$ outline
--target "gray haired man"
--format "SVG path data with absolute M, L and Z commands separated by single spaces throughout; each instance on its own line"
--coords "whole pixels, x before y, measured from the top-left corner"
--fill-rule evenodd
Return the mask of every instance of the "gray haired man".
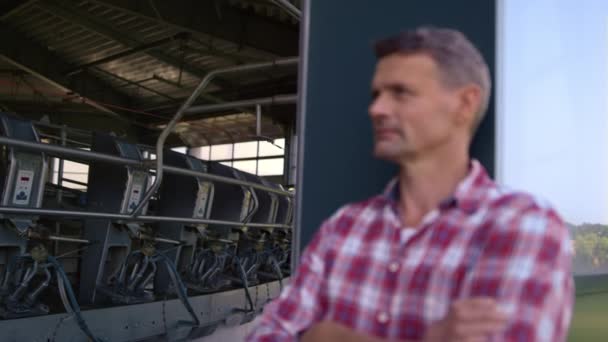
M 375 139 L 374 156 L 397 164 L 401 169 L 383 193 L 365 201 L 346 205 L 324 222 L 303 254 L 298 270 L 280 297 L 266 307 L 259 326 L 250 335 L 248 341 L 477 341 L 566 341 L 573 303 L 572 252 L 568 232 L 561 218 L 550 206 L 527 193 L 507 191 L 493 182 L 479 162 L 469 157 L 469 146 L 487 108 L 490 95 L 490 72 L 480 53 L 462 33 L 451 29 L 419 28 L 378 42 L 376 46 L 377 64 L 371 87 L 372 98 L 369 110 Z

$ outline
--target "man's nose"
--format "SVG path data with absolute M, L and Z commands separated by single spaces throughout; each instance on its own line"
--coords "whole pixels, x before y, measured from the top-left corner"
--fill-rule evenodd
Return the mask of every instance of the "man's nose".
M 370 117 L 373 119 L 379 119 L 387 116 L 390 112 L 390 107 L 388 102 L 384 96 L 380 95 L 370 101 L 371 102 L 368 109 Z

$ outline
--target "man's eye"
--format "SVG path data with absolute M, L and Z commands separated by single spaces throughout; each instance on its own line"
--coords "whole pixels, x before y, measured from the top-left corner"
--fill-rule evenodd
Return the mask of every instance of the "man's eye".
M 400 86 L 395 86 L 390 88 L 392 95 L 396 97 L 401 98 L 411 95 L 411 91 L 408 89 L 404 87 Z
M 392 92 L 394 97 L 402 99 L 407 97 L 412 94 L 404 89 L 396 89 Z

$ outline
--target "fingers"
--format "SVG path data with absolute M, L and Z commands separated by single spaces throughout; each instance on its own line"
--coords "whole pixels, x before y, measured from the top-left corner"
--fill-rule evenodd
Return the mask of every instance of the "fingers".
M 472 298 L 453 302 L 445 318 L 431 325 L 425 337 L 426 341 L 474 342 L 481 341 L 485 341 L 491 336 L 502 331 L 508 322 L 508 317 L 499 309 L 496 300 L 489 298 Z
M 508 317 L 502 312 L 499 309 L 496 301 L 489 298 L 473 298 L 454 302 L 447 317 L 448 333 L 450 340 L 457 341 L 486 341 L 488 337 L 503 330 L 508 321 Z
M 495 300 L 491 298 L 479 297 L 480 298 L 465 299 L 456 301 L 452 304 L 452 308 L 459 309 L 465 309 L 471 311 L 479 312 L 494 310 L 497 308 L 497 304 Z
M 453 303 L 450 310 L 450 314 L 458 321 L 475 321 L 480 320 L 484 322 L 500 323 L 506 321 L 507 319 L 506 315 L 500 311 L 495 300 L 487 298 L 476 298 L 472 299 L 462 300 Z
M 487 339 L 487 337 L 499 332 L 504 328 L 505 322 L 496 323 L 494 322 L 479 322 L 475 323 L 466 323 L 456 324 L 452 329 L 452 333 L 454 338 L 458 341 L 468 341 L 471 339 L 479 339 L 483 340 Z

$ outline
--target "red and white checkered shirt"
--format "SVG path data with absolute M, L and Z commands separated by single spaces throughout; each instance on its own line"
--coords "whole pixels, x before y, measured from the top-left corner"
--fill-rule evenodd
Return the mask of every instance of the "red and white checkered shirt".
M 383 194 L 363 202 L 344 206 L 324 223 L 302 255 L 300 266 L 291 281 L 278 298 L 266 306 L 259 324 L 246 341 L 296 341 L 300 334 L 319 321 L 331 320 L 347 326 L 358 332 L 382 338 L 405 340 L 422 340 L 428 325 L 446 316 L 452 302 L 459 299 L 482 296 L 495 298 L 510 319 L 504 331 L 492 337 L 493 341 L 565 341 L 571 317 L 574 294 L 573 279 L 571 275 L 572 246 L 568 231 L 559 215 L 546 204 L 525 193 L 506 191 L 495 184 L 477 161 L 473 161 L 468 175 L 458 186 L 453 196 L 427 215 L 415 230 L 404 227 L 399 217 L 397 180 L 392 181 Z

